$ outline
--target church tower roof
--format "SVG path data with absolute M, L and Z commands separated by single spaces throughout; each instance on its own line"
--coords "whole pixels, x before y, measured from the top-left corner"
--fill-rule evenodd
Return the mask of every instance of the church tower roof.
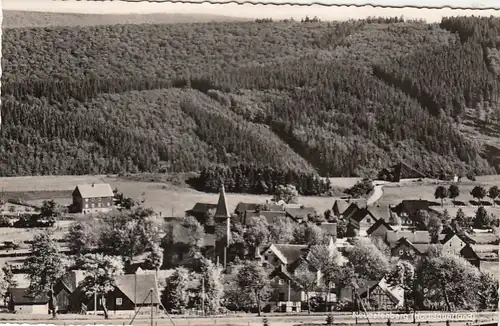
M 228 209 L 226 200 L 225 189 L 223 183 L 219 195 L 219 199 L 217 205 L 215 214 L 214 218 L 220 218 L 218 219 L 226 218 L 230 218 L 229 210 Z

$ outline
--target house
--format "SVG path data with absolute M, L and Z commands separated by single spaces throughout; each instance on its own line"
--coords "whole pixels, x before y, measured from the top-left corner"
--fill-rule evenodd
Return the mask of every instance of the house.
M 360 209 L 360 208 L 357 203 L 352 202 L 348 207 L 347 207 L 341 215 L 344 219 L 348 218 L 352 215 L 357 211 Z
M 278 267 L 282 265 L 288 266 L 295 262 L 308 253 L 309 249 L 309 245 L 282 244 L 272 244 L 264 248 L 260 251 L 259 255 L 262 265 L 266 267 L 271 266 Z
M 394 231 L 391 225 L 384 220 L 385 219 L 378 219 L 372 226 L 368 228 L 366 232 L 367 236 L 372 237 L 378 237 L 384 239 L 386 238 L 386 235 L 388 231 Z
M 377 202 L 377 204 L 367 207 L 370 212 L 377 220 L 382 219 L 390 224 L 392 216 L 396 214 L 395 213 L 394 214 L 392 205 L 386 204 L 378 204 Z
M 440 242 L 442 243 L 443 247 L 443 249 L 442 249 L 444 253 L 450 253 L 454 254 L 459 255 L 462 249 L 466 246 L 467 242 L 462 237 L 457 234 L 453 232 L 448 232 Z
M 403 307 L 404 303 L 404 289 L 399 286 L 392 286 L 388 284 L 384 278 L 374 284 L 370 284 L 367 290 L 361 293 L 360 297 L 368 301 L 371 308 L 378 310 L 390 310 L 399 309 Z
M 385 240 L 388 245 L 392 247 L 397 244 L 398 241 L 402 238 L 408 239 L 411 243 L 416 244 L 427 244 L 431 243 L 431 238 L 429 233 L 430 232 L 426 231 L 395 230 L 393 231 L 387 231 Z
M 161 294 L 158 288 L 156 276 L 155 274 L 126 274 L 116 277 L 114 288 L 106 296 L 106 300 L 108 311 L 113 313 L 133 311 L 137 308 L 142 307 L 153 307 L 158 309 L 160 302 L 159 298 Z M 94 297 L 92 296 L 81 295 L 80 300 L 87 305 L 87 311 L 94 311 Z M 98 297 L 97 310 L 102 310 L 101 300 Z
M 248 211 L 259 211 L 257 210 L 264 211 L 283 211 L 283 207 L 280 205 L 273 203 L 269 204 L 267 201 L 265 204 L 249 203 L 247 203 L 239 202 L 235 210 L 235 214 L 242 216 Z
M 192 216 L 196 218 L 202 225 L 204 225 L 206 221 L 206 219 L 210 211 L 213 210 L 215 211 L 217 205 L 216 204 L 206 203 L 197 203 L 189 210 L 185 211 L 186 216 Z
M 73 298 L 77 297 L 76 292 L 80 291 L 79 287 L 80 283 L 85 278 L 84 271 L 80 270 L 74 270 L 65 274 L 62 278 L 58 280 L 54 286 L 54 292 L 56 299 L 58 309 L 58 313 L 66 313 L 74 311 L 79 311 L 81 307 L 79 300 L 74 300 Z
M 344 218 L 347 222 L 349 228 L 349 226 L 353 229 L 355 229 L 360 236 L 367 236 L 367 231 L 371 226 L 375 224 L 377 220 L 369 210 L 365 208 L 360 209 L 356 210 L 349 216 Z
M 38 295 L 30 294 L 28 288 L 12 288 L 8 290 L 8 297 L 9 295 L 8 303 L 9 311 L 17 313 L 28 314 L 47 314 L 49 311 L 49 297 L 45 293 Z
M 464 258 L 472 265 L 480 269 L 480 265 L 481 259 L 479 255 L 474 250 L 471 245 L 466 243 L 462 249 L 460 250 L 459 255 Z
M 343 214 L 351 204 L 351 203 L 345 200 L 335 200 L 335 201 L 332 207 L 332 212 L 334 216 L 339 217 L 343 215 Z
M 287 216 L 299 223 L 306 222 L 308 221 L 308 217 L 311 215 L 315 215 L 316 213 L 315 208 L 313 207 L 309 207 L 301 206 L 297 208 L 295 207 L 287 207 L 285 208 L 286 216 Z
M 430 211 L 430 202 L 426 200 L 404 200 L 392 210 L 401 218 L 402 225 L 414 225 L 414 218 L 418 211 L 422 210 L 426 211 Z
M 391 250 L 391 256 L 396 257 L 403 260 L 407 260 L 414 261 L 425 255 L 430 246 L 430 243 L 413 243 L 409 240 L 404 237 L 399 239 L 395 245 Z
M 113 205 L 114 195 L 112 188 L 109 184 L 85 184 L 83 185 L 78 185 L 72 193 L 73 201 L 70 207 L 70 211 L 77 213 L 106 212 L 112 209 Z

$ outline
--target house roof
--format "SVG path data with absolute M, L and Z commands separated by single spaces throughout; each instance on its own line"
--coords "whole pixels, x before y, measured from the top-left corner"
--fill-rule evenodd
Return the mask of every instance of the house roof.
M 430 205 L 429 201 L 425 200 L 404 200 L 398 205 L 397 205 L 396 209 L 399 213 L 404 211 L 405 212 L 409 214 L 415 214 L 417 211 L 422 210 L 428 210 L 430 206 Z
M 49 298 L 45 292 L 39 295 L 30 295 L 28 288 L 12 288 L 8 290 L 15 306 L 16 305 L 25 305 L 46 304 L 49 302 Z
M 378 219 L 382 219 L 387 222 L 389 222 L 392 214 L 393 214 L 391 205 L 387 204 L 377 204 L 375 205 L 369 206 L 368 209 L 374 217 L 378 220 Z
M 399 287 L 392 287 L 386 282 L 384 278 L 379 281 L 368 281 L 372 284 L 369 284 L 369 291 L 370 293 L 376 289 L 378 287 L 387 295 L 394 304 L 398 304 L 402 302 L 404 299 L 404 292 L 400 291 L 397 291 Z M 368 291 L 364 291 L 361 295 L 362 299 L 368 295 Z
M 106 183 L 101 183 L 103 184 L 87 184 L 77 185 L 75 189 L 76 192 L 78 190 L 82 198 L 93 198 L 110 197 L 114 197 L 114 194 L 112 189 L 110 185 Z
M 394 244 L 403 237 L 409 240 L 412 244 L 421 243 L 430 243 L 431 241 L 430 235 L 428 231 L 420 231 L 400 230 L 396 230 L 392 231 L 387 231 L 386 236 L 386 241 L 390 244 Z
M 264 247 L 260 253 L 261 255 L 265 252 L 269 250 L 273 251 L 283 262 L 285 264 L 289 265 L 293 263 L 301 258 L 307 254 L 309 247 L 308 245 L 284 244 L 272 244 L 269 246 Z
M 353 220 L 359 223 L 360 222 L 367 216 L 368 216 L 374 219 L 374 220 L 378 220 L 376 218 L 368 209 L 364 208 L 360 208 L 352 214 L 351 215 L 348 219 Z
M 333 203 L 332 210 L 334 215 L 339 216 L 343 214 L 350 205 L 352 203 L 345 201 L 347 200 L 335 200 L 334 205 Z
M 127 274 L 119 276 L 115 279 L 116 288 L 122 292 L 126 296 L 135 304 L 140 304 L 144 302 L 147 297 L 147 302 L 151 304 L 151 296 L 148 297 L 150 290 L 153 289 L 153 304 L 158 304 L 160 295 L 157 284 L 156 275 L 154 274 Z
M 224 185 L 222 185 L 217 205 L 216 210 L 214 217 L 217 218 L 229 218 L 230 216 L 229 210 L 228 210 L 226 198 Z
M 212 209 L 216 209 L 217 205 L 218 204 L 204 203 L 196 203 L 193 207 L 193 208 L 185 212 L 190 212 L 200 214 L 204 214 L 208 212 L 208 211 Z
M 475 251 L 469 244 L 466 244 L 460 251 L 460 255 L 468 259 L 480 259 L 480 257 Z
M 344 218 L 348 218 L 349 217 L 361 208 L 357 205 L 357 204 L 353 202 L 348 207 L 344 212 L 342 215 Z
M 285 210 L 286 214 L 290 216 L 295 219 L 298 219 L 307 220 L 309 214 L 315 214 L 316 212 L 314 207 L 298 207 L 300 208 L 287 207 Z
M 253 217 L 261 216 L 265 217 L 269 224 L 270 223 L 275 223 L 277 219 L 284 218 L 286 217 L 286 212 L 284 211 L 262 211 L 256 212 L 251 210 L 247 210 L 246 212 L 245 210 L 245 218 L 244 220 L 246 225 L 248 218 Z
M 85 271 L 81 270 L 72 270 L 65 274 L 60 280 L 65 287 L 71 292 L 73 292 L 78 286 L 80 282 L 84 280 L 85 276 Z
M 256 203 L 249 203 L 239 202 L 236 207 L 235 212 L 237 214 L 245 213 L 247 211 L 254 211 L 263 205 Z
M 386 227 L 388 231 L 393 231 L 393 229 L 390 224 L 389 224 L 383 219 L 378 219 L 367 231 L 367 235 L 369 235 L 371 234 L 380 227 L 382 226 Z
M 485 244 L 494 243 L 499 240 L 498 236 L 496 234 L 492 233 L 488 233 L 482 232 L 483 233 L 471 234 L 467 234 L 468 237 L 476 243 L 479 244 Z
M 399 247 L 400 245 L 405 244 L 412 248 L 422 255 L 426 253 L 431 244 L 429 243 L 413 243 L 409 240 L 407 238 L 403 237 L 398 240 L 395 246 L 395 248 Z

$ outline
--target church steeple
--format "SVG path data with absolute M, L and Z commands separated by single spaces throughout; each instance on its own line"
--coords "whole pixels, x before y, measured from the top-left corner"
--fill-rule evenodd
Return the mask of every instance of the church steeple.
M 216 219 L 225 219 L 230 218 L 229 210 L 228 209 L 226 199 L 224 184 L 222 182 L 221 190 L 219 194 L 219 199 L 217 204 L 216 211 L 214 217 Z

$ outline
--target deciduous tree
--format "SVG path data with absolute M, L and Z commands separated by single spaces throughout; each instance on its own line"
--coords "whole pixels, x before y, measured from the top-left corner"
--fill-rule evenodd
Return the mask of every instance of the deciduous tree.
M 295 271 L 294 275 L 294 279 L 300 286 L 302 290 L 305 293 L 308 307 L 308 313 L 311 314 L 310 293 L 313 292 L 318 286 L 318 280 L 317 273 L 311 270 L 307 263 L 299 266 Z
M 187 269 L 183 267 L 177 267 L 172 275 L 166 279 L 166 285 L 164 290 L 162 293 L 162 303 L 167 310 L 170 311 L 173 309 L 179 309 L 181 310 L 186 308 L 188 304 L 189 300 L 189 294 L 188 290 L 189 282 L 192 277 Z
M 57 243 L 52 237 L 52 232 L 46 231 L 36 235 L 30 245 L 30 251 L 29 256 L 24 263 L 24 268 L 28 277 L 30 282 L 29 288 L 29 292 L 39 295 L 43 293 L 48 293 L 50 299 L 49 308 L 53 316 L 56 316 L 57 310 L 54 289 L 55 284 L 66 272 L 70 262 L 59 251 L 59 247 Z
M 201 270 L 201 277 L 203 280 L 204 291 L 205 297 L 201 300 L 205 300 L 207 304 L 208 311 L 212 313 L 217 313 L 221 306 L 221 302 L 223 298 L 224 290 L 222 274 L 222 267 L 205 258 L 206 259 L 202 259 Z M 201 288 L 200 291 L 201 294 Z
M 81 287 L 87 296 L 95 295 L 100 298 L 101 305 L 103 310 L 105 319 L 109 319 L 108 309 L 106 301 L 106 294 L 114 289 L 116 278 L 123 274 L 124 267 L 121 257 L 115 256 L 111 256 L 100 254 L 87 254 L 82 257 L 82 264 L 80 268 L 85 271 L 85 278 L 81 283 Z
M 264 268 L 254 261 L 246 261 L 243 266 L 239 269 L 236 277 L 238 286 L 242 292 L 247 292 L 252 293 L 256 304 L 258 309 L 258 315 L 261 316 L 261 305 L 262 299 L 265 295 L 268 290 L 269 284 L 269 279 L 267 274 Z
M 485 197 L 487 193 L 484 187 L 480 186 L 476 186 L 471 190 L 470 195 L 471 193 L 472 197 L 478 199 L 479 205 L 481 205 L 481 200 Z
M 295 222 L 283 219 L 279 219 L 273 223 L 269 224 L 269 238 L 271 243 L 280 244 L 287 244 L 292 242 L 294 238 L 294 231 L 296 227 Z
M 448 197 L 449 195 L 448 189 L 443 186 L 438 186 L 435 191 L 434 195 L 435 199 L 440 199 L 441 201 L 441 205 L 443 208 L 444 203 L 444 199 Z
M 453 203 L 455 204 L 456 197 L 457 198 L 460 194 L 460 190 L 458 186 L 454 184 L 453 184 L 449 186 L 448 191 L 448 195 L 451 200 L 452 198 Z
M 493 186 L 489 188 L 488 193 L 488 197 L 491 199 L 494 207 L 496 203 L 495 200 L 500 194 L 500 188 L 497 186 Z
M 269 229 L 269 225 L 266 218 L 262 216 L 258 216 L 254 217 L 250 217 L 247 223 L 246 230 L 243 236 L 245 241 L 249 247 L 255 250 L 262 244 L 267 243 L 269 240 L 270 233 Z
M 289 184 L 285 186 L 279 185 L 275 191 L 273 198 L 273 202 L 278 202 L 282 200 L 286 203 L 288 204 L 293 203 L 298 203 L 298 192 L 295 186 Z

